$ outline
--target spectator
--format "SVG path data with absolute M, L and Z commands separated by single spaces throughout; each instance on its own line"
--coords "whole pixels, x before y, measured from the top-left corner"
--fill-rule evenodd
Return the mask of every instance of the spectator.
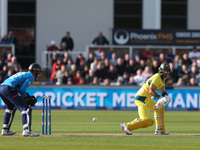
M 7 35 L 4 35 L 2 39 L 1 40 L 0 44 L 11 44 L 10 40 L 9 40 Z
M 136 76 L 134 76 L 134 81 L 137 85 L 138 86 L 142 86 L 144 83 L 146 79 L 142 76 L 142 69 L 138 69 L 136 73 Z
M 71 59 L 68 59 L 67 64 L 66 66 L 65 64 L 66 70 L 70 72 L 71 71 L 71 67 L 73 63 Z
M 183 76 L 183 80 L 184 86 L 189 86 L 190 84 L 190 76 L 188 71 L 187 70 Z
M 196 77 L 196 76 L 198 73 L 198 71 L 196 67 L 194 66 L 192 66 L 190 72 L 189 71 L 190 75 L 190 79 L 192 77 Z
M 99 59 L 100 63 L 103 64 L 104 64 L 104 60 L 106 59 L 105 52 L 103 51 L 102 50 L 101 55 Z
M 81 70 L 81 75 L 85 78 L 89 73 L 89 67 L 86 65 L 84 65 L 84 68 L 82 72 Z
M 81 77 L 80 77 L 78 85 L 86 85 L 88 83 L 85 82 L 85 78 Z
M 53 67 L 53 65 L 56 61 L 57 62 L 58 57 L 56 53 L 53 53 L 52 57 L 50 59 L 50 66 Z
M 183 60 L 182 58 L 183 62 L 182 63 L 188 67 L 192 64 L 192 62 L 190 58 L 188 58 L 188 54 L 186 53 L 183 54 Z
M 71 32 L 67 31 L 65 37 L 62 38 L 60 44 L 61 45 L 64 41 L 66 44 L 66 50 L 68 51 L 72 51 L 74 47 L 74 45 L 73 38 L 71 38 L 70 33 Z
M 77 85 L 79 84 L 79 81 L 82 76 L 81 77 L 81 73 L 78 69 L 76 73 L 76 74 L 73 78 L 73 83 Z
M 102 70 L 102 65 L 100 62 L 97 66 L 97 69 L 94 73 L 94 75 L 98 77 L 101 82 L 104 78 L 104 74 L 105 75 L 103 68 Z
M 12 58 L 12 53 L 8 53 L 7 58 L 4 63 L 7 65 L 7 64 L 11 62 Z
M 178 83 L 176 83 L 172 86 L 184 86 L 184 82 L 182 77 L 180 77 L 177 82 Z
M 94 56 L 99 59 L 100 59 L 102 50 L 102 47 L 98 47 L 98 49 L 94 51 Z
M 166 60 L 164 53 L 160 53 L 158 61 L 159 63 L 159 67 L 160 65 L 161 64 L 167 62 L 167 58 Z
M 150 49 L 149 47 L 146 47 L 144 52 L 142 56 L 142 60 L 143 58 L 146 62 L 147 60 L 148 59 L 152 56 L 153 56 L 153 54 Z
M 7 58 L 9 53 L 11 53 L 12 56 L 12 54 L 11 49 L 6 49 L 6 50 L 3 54 L 3 64 Z
M 8 68 L 5 64 L 3 67 L 3 70 L 0 71 L 0 74 L 2 77 L 4 81 L 6 75 L 8 71 Z
M 110 85 L 115 86 L 122 86 L 123 84 L 123 78 L 124 77 L 120 76 L 118 77 L 116 82 L 111 82 Z
M 137 85 L 134 81 L 134 77 L 132 76 L 130 76 L 129 79 L 128 85 Z
M 174 66 L 174 64 L 175 63 L 171 62 L 169 63 L 170 67 L 171 70 L 169 75 L 169 79 L 172 79 L 174 84 L 175 83 L 177 82 L 179 78 L 178 73 Z
M 125 68 L 123 64 L 122 59 L 120 56 L 117 60 L 116 70 L 118 75 L 118 76 L 122 76 L 125 70 Z
M 56 42 L 53 40 L 52 40 L 49 47 L 48 46 L 47 51 L 58 51 L 60 49 L 56 46 Z
M 77 68 L 75 64 L 72 64 L 71 66 L 71 70 L 69 71 L 70 75 L 70 78 L 71 76 L 73 81 L 73 79 L 76 74 Z
M 94 77 L 92 81 L 92 85 L 99 85 L 99 81 L 98 77 Z
M 129 65 L 129 59 L 130 61 L 129 56 L 129 54 L 127 52 L 124 56 L 123 64 L 124 68 L 127 68 Z
M 134 60 L 137 65 L 140 65 L 140 60 L 141 60 L 139 55 L 136 55 L 133 60 Z
M 67 48 L 67 46 L 65 42 L 62 42 L 61 45 L 60 51 L 68 51 Z
M 16 67 L 20 69 L 18 70 L 21 70 L 21 66 L 17 61 L 16 57 L 14 56 L 12 56 L 11 60 L 12 61 L 7 63 L 8 69 L 10 69 L 14 72 Z
M 195 77 L 191 77 L 190 80 L 190 86 L 198 86 L 198 84 L 196 82 Z
M 133 59 L 131 59 L 130 58 L 128 67 L 125 68 L 128 73 L 128 74 L 133 75 L 137 74 L 136 73 L 136 70 L 139 69 L 139 64 L 137 67 L 137 63 L 136 65 Z
M 159 61 L 160 54 L 163 53 L 163 50 L 161 49 L 158 50 L 157 49 L 154 55 L 154 59 L 155 59 Z
M 91 52 L 89 52 L 89 55 L 86 63 L 89 67 L 91 64 L 94 60 L 94 54 Z
M 98 45 L 107 45 L 105 44 L 109 45 L 109 43 L 105 36 L 103 36 L 102 32 L 99 32 L 99 33 L 98 37 L 95 38 L 92 43 Z
M 85 58 L 84 58 L 82 53 L 79 53 L 77 56 L 75 64 L 76 64 L 77 68 L 80 66 L 80 62 L 83 61 L 85 61 Z
M 69 77 L 67 81 L 67 85 L 73 85 L 73 81 L 71 77 Z
M 73 61 L 71 55 L 67 52 L 65 52 L 64 55 L 63 60 L 63 64 L 67 65 L 69 58 L 72 62 L 73 64 Z
M 17 40 L 14 35 L 13 31 L 10 30 L 8 33 L 8 40 L 9 40 L 11 44 L 17 44 L 18 41 Z
M 63 84 L 67 84 L 68 80 L 68 78 L 71 78 L 69 73 L 70 72 L 66 70 L 65 69 L 64 74 L 62 81 Z
M 153 75 L 149 66 L 146 66 L 144 70 L 141 75 L 145 78 L 146 81 L 150 76 L 152 76 Z
M 97 68 L 98 62 L 98 60 L 95 56 L 94 60 L 95 61 L 91 63 L 90 68 L 91 70 L 92 68 L 93 72 L 95 72 Z
M 173 62 L 175 57 L 176 56 L 172 53 L 172 49 L 168 49 L 168 53 L 165 55 L 165 59 L 166 58 L 168 63 Z
M 139 68 L 143 70 L 145 69 L 146 65 L 146 64 L 145 60 L 141 59 L 140 62 L 140 67 Z
M 107 73 L 106 71 L 105 78 L 108 78 L 111 82 L 115 82 L 117 78 L 117 72 L 115 71 L 115 67 L 112 63 L 111 65 L 110 63 L 109 70 Z
M 56 71 L 61 69 L 62 65 L 65 65 L 62 63 L 62 59 L 60 58 L 56 60 L 58 61 L 54 63 L 52 69 L 50 80 L 52 83 L 55 83 L 55 77 Z
M 179 59 L 177 68 L 175 68 L 177 71 L 179 77 L 183 76 L 182 75 L 182 68 L 183 62 L 182 64 L 182 59 Z
M 158 60 L 154 59 L 156 60 L 153 60 L 152 67 L 152 73 L 154 74 L 158 72 L 159 65 Z
M 81 59 L 80 62 L 79 66 L 77 66 L 77 70 L 80 70 L 81 72 L 81 74 L 84 70 L 86 64 L 85 59 Z
M 112 55 L 115 51 L 113 47 L 111 47 L 110 46 L 109 51 L 106 55 L 107 58 L 109 58 L 109 61 L 111 59 Z
M 124 85 L 128 85 L 129 81 L 129 74 L 126 72 L 124 72 L 123 75 L 123 79 Z
M 88 76 L 87 74 L 85 78 L 87 83 L 88 84 L 92 84 L 93 80 L 94 76 L 95 78 L 94 73 L 92 69 L 89 69 L 89 71 Z M 97 78 L 98 78 L 98 77 L 97 76 Z
M 197 67 L 197 62 L 196 61 L 192 62 L 193 63 L 189 66 L 189 70 L 191 73 L 191 68 L 194 67 L 195 67 L 196 71 L 200 70 L 199 69 L 198 65 Z
M 5 80 L 11 76 L 13 75 L 13 73 L 12 69 L 8 69 L 7 73 L 4 78 L 4 80 Z
M 178 68 L 180 56 L 178 55 L 176 55 L 174 61 L 173 60 L 174 66 L 174 68 L 177 69 Z
M 103 68 L 104 72 L 106 72 L 110 69 L 109 68 L 110 63 L 109 58 L 105 58 L 104 63 L 102 64 L 104 64 Z
M 109 78 L 105 78 L 103 81 L 103 84 L 101 85 L 108 86 L 110 85 L 110 79 Z
M 194 46 L 192 50 L 188 53 L 188 57 L 193 61 L 191 62 L 197 61 L 198 57 L 200 56 L 200 52 L 198 51 L 197 50 L 196 46 Z
M 15 66 L 13 73 L 14 74 L 22 71 L 22 69 L 17 66 Z
M 185 75 L 187 73 L 189 76 L 189 71 L 187 66 L 183 64 L 181 67 L 180 77 Z
M 117 58 L 116 53 L 113 53 L 111 59 L 110 60 L 110 64 L 114 65 L 115 67 L 117 64 Z
M 61 69 L 58 69 L 55 74 L 55 81 L 56 85 L 62 85 L 63 83 L 64 74 L 66 70 L 64 64 L 63 66 L 62 64 Z

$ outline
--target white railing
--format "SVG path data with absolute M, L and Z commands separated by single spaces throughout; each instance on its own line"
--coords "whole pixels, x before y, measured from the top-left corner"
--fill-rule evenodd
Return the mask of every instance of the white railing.
M 79 53 L 82 53 L 86 60 L 88 59 L 88 55 L 90 51 L 93 51 L 99 48 L 100 47 L 105 50 L 108 51 L 110 50 L 108 49 L 112 47 L 114 48 L 116 53 L 120 53 L 124 54 L 125 53 L 125 49 L 129 54 L 131 59 L 132 58 L 133 58 L 134 53 L 137 51 L 142 51 L 147 47 L 146 45 L 134 46 L 129 46 L 111 45 L 86 45 L 85 51 L 69 51 L 69 53 L 71 56 L 74 62 L 75 62 L 76 58 Z M 172 49 L 173 54 L 176 54 L 178 50 L 192 50 L 193 46 L 165 46 L 159 45 L 161 46 L 156 46 L 148 45 L 148 48 L 156 50 L 161 49 L 166 49 L 164 50 L 171 49 Z M 45 59 L 42 59 L 42 67 L 45 68 L 49 68 L 50 66 L 50 58 L 53 53 L 61 54 L 65 54 L 64 53 L 63 51 L 50 52 L 46 51 L 42 54 L 43 56 L 41 57 Z M 200 49 L 200 46 L 196 48 L 199 49 Z
M 50 62 L 51 56 L 55 53 L 59 55 L 62 55 L 66 52 L 62 51 L 56 51 L 54 52 L 50 51 L 52 52 L 48 51 L 44 51 L 42 55 L 43 56 L 41 57 L 45 59 L 42 59 L 42 65 L 40 66 L 43 68 L 50 68 Z M 68 51 L 68 52 L 71 56 L 74 62 L 75 62 L 76 59 L 78 54 L 81 53 L 82 53 L 85 58 L 87 58 L 88 53 L 85 51 Z

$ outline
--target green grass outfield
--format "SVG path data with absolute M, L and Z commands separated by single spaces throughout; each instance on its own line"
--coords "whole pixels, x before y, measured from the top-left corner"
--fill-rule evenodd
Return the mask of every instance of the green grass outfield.
M 166 111 L 165 116 L 165 120 L 166 130 L 172 134 L 168 135 L 156 136 L 153 134 L 155 129 L 155 124 L 148 128 L 139 129 L 134 131 L 132 136 L 128 136 L 123 133 L 120 128 L 120 123 L 127 122 L 137 117 L 137 111 L 99 111 L 91 110 L 93 111 L 79 110 L 52 110 L 52 135 L 42 135 L 38 137 L 21 137 L 22 129 L 21 116 L 18 110 L 16 114 L 11 129 L 16 131 L 18 133 L 13 136 L 0 136 L 0 150 L 8 149 L 11 150 L 13 149 L 18 150 L 50 150 L 52 149 L 61 150 L 122 150 L 127 149 L 140 150 L 170 150 L 168 149 L 177 150 L 200 150 L 200 111 Z M 32 130 L 41 134 L 41 110 L 33 110 Z M 3 120 L 4 110 L 0 110 L 0 118 L 3 125 Z M 97 122 L 92 121 L 93 116 L 97 118 Z M 151 118 L 153 118 L 153 112 L 151 112 Z

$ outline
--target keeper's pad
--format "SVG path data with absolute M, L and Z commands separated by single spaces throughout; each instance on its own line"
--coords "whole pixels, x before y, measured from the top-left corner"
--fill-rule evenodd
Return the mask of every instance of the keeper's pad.
M 160 110 L 159 108 L 159 110 L 154 112 L 154 116 L 156 124 L 156 129 L 158 130 L 162 130 L 162 133 L 165 133 L 164 116 L 165 108 L 163 105 Z
M 4 120 L 3 129 L 8 129 L 9 131 L 11 126 L 16 110 L 17 110 L 15 106 L 13 109 L 13 110 L 6 109 L 5 112 L 4 116 Z
M 158 110 L 163 106 L 167 105 L 171 100 L 171 98 L 169 96 L 165 95 L 165 96 L 159 99 L 155 105 L 154 108 Z
M 153 125 L 154 123 L 155 122 L 151 119 L 137 119 L 133 120 L 133 121 L 126 124 L 128 129 L 131 130 L 135 130 L 141 128 L 146 128 Z
M 21 114 L 22 118 L 23 128 L 24 130 L 27 129 L 30 131 L 31 131 L 31 126 L 32 114 L 32 110 L 30 106 L 26 111 L 22 111 Z

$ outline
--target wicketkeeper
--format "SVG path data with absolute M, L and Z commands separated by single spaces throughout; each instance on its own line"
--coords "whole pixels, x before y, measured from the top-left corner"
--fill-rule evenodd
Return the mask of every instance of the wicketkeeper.
M 39 64 L 35 63 L 34 63 L 29 66 L 28 71 L 29 72 L 20 72 L 13 75 L 4 81 L 0 86 L 0 95 L 2 99 L 7 106 L 7 108 L 5 111 L 3 127 L 1 134 L 4 135 L 12 135 L 16 133 L 15 131 L 11 131 L 10 129 L 16 110 L 18 109 L 21 113 L 22 122 L 23 126 L 23 130 L 22 135 L 25 136 L 39 136 L 39 134 L 32 131 L 31 129 L 32 111 L 31 107 L 34 106 L 37 101 L 37 100 L 34 96 L 30 96 L 27 92 L 26 94 L 26 89 L 32 84 L 34 80 L 37 80 L 37 78 L 41 71 L 41 68 Z
M 153 125 L 155 121 L 149 118 L 150 110 L 154 111 L 154 117 L 156 124 L 155 135 L 167 135 L 170 133 L 167 131 L 165 131 L 164 120 L 165 105 L 167 105 L 171 100 L 171 98 L 167 95 L 165 87 L 165 81 L 170 72 L 170 67 L 168 63 L 162 63 L 159 68 L 158 73 L 155 74 L 146 81 L 136 94 L 135 97 L 135 103 L 138 108 L 138 110 L 139 118 L 137 118 L 130 122 L 121 124 L 121 129 L 128 135 L 132 135 L 132 130 L 135 130 L 141 128 L 146 128 Z M 152 96 L 160 99 L 157 102 L 151 98 Z M 156 91 L 161 90 L 162 95 L 159 95 Z

